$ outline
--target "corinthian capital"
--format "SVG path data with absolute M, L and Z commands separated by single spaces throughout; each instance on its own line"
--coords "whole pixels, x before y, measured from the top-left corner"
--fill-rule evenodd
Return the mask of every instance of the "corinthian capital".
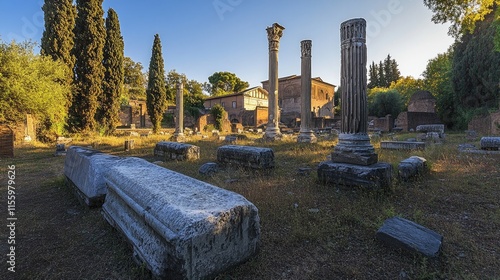
M 285 28 L 277 23 L 274 23 L 272 26 L 267 28 L 268 39 L 269 43 L 269 47 L 270 51 L 277 51 L 279 47 L 279 41 L 283 34 L 283 31 Z
M 311 57 L 312 40 L 304 40 L 302 41 L 301 42 L 301 49 L 302 57 Z

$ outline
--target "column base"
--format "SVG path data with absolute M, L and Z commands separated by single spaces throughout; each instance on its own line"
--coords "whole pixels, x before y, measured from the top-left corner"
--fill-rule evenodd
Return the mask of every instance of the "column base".
M 283 136 L 280 131 L 279 128 L 274 127 L 270 127 L 268 126 L 263 137 L 264 140 L 267 141 L 272 141 L 281 140 Z
M 332 162 L 340 163 L 344 163 L 367 166 L 372 165 L 378 162 L 378 156 L 370 142 L 370 138 L 367 134 L 358 134 L 339 134 L 339 143 L 335 146 L 334 151 L 331 155 Z
M 300 131 L 300 133 L 297 139 L 297 142 L 300 143 L 316 143 L 317 141 L 317 139 L 313 131 L 311 130 L 303 130 L 305 131 Z
M 186 140 L 186 138 L 184 134 L 182 133 L 178 133 L 174 134 L 171 138 L 171 141 L 178 142 L 185 142 Z
M 328 161 L 319 163 L 317 172 L 319 181 L 325 184 L 335 184 L 361 187 L 371 189 L 380 189 L 389 188 L 392 183 L 392 165 L 388 163 L 378 163 L 367 166 L 363 166 L 345 163 L 339 163 Z

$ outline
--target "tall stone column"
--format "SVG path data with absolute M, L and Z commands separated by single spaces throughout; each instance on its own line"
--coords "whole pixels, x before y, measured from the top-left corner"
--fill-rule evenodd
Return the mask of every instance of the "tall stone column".
M 184 83 L 180 82 L 177 84 L 176 101 L 176 119 L 174 136 L 174 140 L 178 142 L 182 142 L 185 141 L 185 137 L 183 132 L 184 122 L 183 124 L 184 119 L 183 96 L 183 84 Z
M 347 21 L 341 24 L 341 86 L 342 90 L 341 109 L 341 128 L 338 145 L 336 146 L 332 155 L 332 161 L 364 165 L 370 165 L 376 163 L 378 159 L 367 133 L 368 124 L 367 99 L 367 75 L 366 71 L 367 61 L 366 34 L 366 21 L 360 18 Z
M 300 133 L 297 140 L 298 142 L 313 143 L 317 142 L 317 139 L 313 132 L 311 128 L 311 80 L 312 76 L 311 71 L 311 64 L 312 40 L 302 40 L 301 43 L 301 107 L 301 120 Z
M 276 140 L 282 137 L 279 127 L 278 85 L 278 58 L 279 42 L 285 28 L 277 23 L 274 23 L 272 26 L 267 28 L 268 39 L 269 43 L 269 89 L 268 112 L 268 122 L 265 133 L 264 139 L 269 140 Z
M 366 66 L 367 62 L 366 51 L 366 21 L 362 19 L 352 19 L 341 24 L 341 86 L 342 90 L 341 127 L 338 144 L 336 145 L 329 161 L 321 162 L 317 168 L 318 178 L 321 182 L 356 186 L 371 189 L 390 187 L 392 180 L 392 164 L 379 162 L 367 132 L 367 79 Z

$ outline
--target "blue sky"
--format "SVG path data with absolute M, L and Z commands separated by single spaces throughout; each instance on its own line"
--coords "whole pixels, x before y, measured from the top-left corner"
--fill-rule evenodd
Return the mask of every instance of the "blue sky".
M 279 61 L 279 76 L 300 75 L 300 40 L 312 40 L 312 75 L 321 77 L 325 81 L 338 85 L 340 80 L 340 24 L 346 20 L 359 17 L 366 18 L 368 25 L 368 63 L 381 61 L 389 54 L 397 61 L 402 75 L 418 78 L 425 69 L 427 61 L 446 51 L 454 40 L 447 35 L 448 25 L 437 25 L 431 22 L 432 13 L 424 6 L 422 0 L 353 0 L 349 1 L 317 0 L 147 0 L 140 1 L 123 0 L 105 0 L 103 4 L 104 11 L 113 8 L 118 14 L 125 43 L 125 55 L 143 64 L 145 71 L 148 67 L 154 35 L 159 33 L 162 43 L 166 71 L 174 69 L 178 72 L 186 74 L 189 79 L 205 82 L 210 75 L 218 71 L 230 71 L 255 87 L 268 78 L 268 46 L 266 28 L 276 22 L 286 27 L 280 44 Z M 0 0 L 0 38 L 5 42 L 14 39 L 18 41 L 31 40 L 39 43 L 44 29 L 42 6 L 44 0 Z

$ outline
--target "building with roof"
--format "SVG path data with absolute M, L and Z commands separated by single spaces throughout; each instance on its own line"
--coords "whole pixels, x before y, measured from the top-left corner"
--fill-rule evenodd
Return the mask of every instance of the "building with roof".
M 295 126 L 295 121 L 301 117 L 301 75 L 293 75 L 291 76 L 283 77 L 278 79 L 278 104 L 280 108 L 280 121 L 290 127 Z M 311 78 L 311 110 L 310 110 L 314 117 L 323 118 L 334 118 L 334 103 L 335 85 L 325 82 L 319 77 Z M 269 89 L 269 81 L 267 80 L 262 82 L 262 87 L 267 90 Z
M 395 126 L 399 128 L 403 131 L 410 131 L 415 130 L 418 125 L 433 124 L 437 124 L 441 123 L 441 121 L 436 113 L 435 107 L 436 105 L 436 100 L 429 91 L 416 91 L 412 96 L 409 101 L 408 107 L 408 111 L 400 113 L 395 121 Z

